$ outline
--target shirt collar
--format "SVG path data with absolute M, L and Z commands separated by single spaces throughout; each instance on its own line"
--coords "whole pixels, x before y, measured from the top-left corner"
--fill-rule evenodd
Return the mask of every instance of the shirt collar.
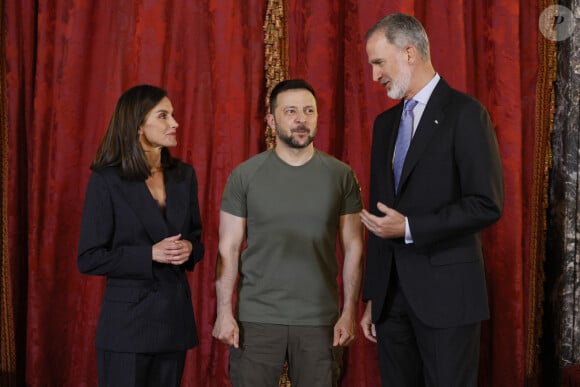
M 413 99 L 424 105 L 426 105 L 437 84 L 441 78 L 437 72 L 430 82 L 421 89 L 412 99 Z

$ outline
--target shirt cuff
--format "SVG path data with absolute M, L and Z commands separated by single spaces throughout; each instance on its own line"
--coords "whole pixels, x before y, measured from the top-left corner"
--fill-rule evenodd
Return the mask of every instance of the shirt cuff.
M 405 217 L 405 243 L 408 244 L 414 243 L 409 225 L 408 219 L 409 218 Z

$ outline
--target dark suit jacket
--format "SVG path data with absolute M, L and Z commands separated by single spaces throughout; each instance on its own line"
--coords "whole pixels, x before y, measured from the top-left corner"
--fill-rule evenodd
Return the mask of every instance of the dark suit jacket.
M 179 162 L 176 166 L 165 170 L 166 206 L 164 214 L 150 193 L 144 181 L 130 181 L 119 177 L 119 168 L 111 167 L 93 172 L 88 183 L 83 212 L 78 253 L 78 266 L 81 273 L 107 276 L 107 282 L 97 329 L 96 345 L 99 349 L 123 352 L 158 352 L 184 350 L 193 347 L 198 342 L 191 300 L 191 294 L 185 270 L 193 270 L 194 264 L 202 258 L 204 250 L 200 241 L 201 225 L 195 172 L 191 166 Z M 181 266 L 162 264 L 152 261 L 152 245 L 167 237 L 182 233 L 182 238 L 192 242 L 193 250 L 189 260 Z
M 363 299 L 372 301 L 372 316 L 374 323 L 380 318 L 389 282 L 391 267 L 395 264 L 401 287 L 412 309 L 421 321 L 431 327 L 442 328 L 480 321 L 489 317 L 480 231 L 500 218 L 503 207 L 503 177 L 497 142 L 492 124 L 486 111 L 474 98 L 450 88 L 442 78 L 429 99 L 407 154 L 398 190 L 395 195 L 392 160 L 403 104 L 399 104 L 378 116 L 374 124 L 371 160 L 370 211 L 376 215 L 383 216 L 375 207 L 379 201 L 407 216 L 414 244 L 405 244 L 404 239 L 382 239 L 371 234 L 367 246 L 367 261 Z

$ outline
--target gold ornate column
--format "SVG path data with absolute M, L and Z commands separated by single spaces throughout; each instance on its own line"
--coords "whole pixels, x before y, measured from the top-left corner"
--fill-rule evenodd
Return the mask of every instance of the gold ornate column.
M 533 154 L 536 161 L 533 166 L 533 182 L 532 197 L 530 202 L 533 207 L 531 213 L 530 258 L 528 300 L 528 306 L 525 369 L 526 386 L 538 386 L 540 369 L 539 358 L 540 346 L 539 342 L 542 331 L 542 325 L 544 290 L 544 273 L 543 266 L 546 252 L 547 210 L 549 202 L 548 189 L 550 169 L 552 165 L 551 136 L 554 125 L 555 103 L 555 91 L 553 86 L 557 76 L 557 47 L 556 42 L 548 39 L 538 31 L 538 69 L 535 104 L 535 133 Z M 556 4 L 556 0 L 538 0 L 538 16 L 549 7 Z
M 264 54 L 266 91 L 267 89 L 265 105 L 268 112 L 269 108 L 269 96 L 272 89 L 277 83 L 287 78 L 288 74 L 288 63 L 287 59 L 288 49 L 287 26 L 287 6 L 285 0 L 268 0 L 264 25 L 264 41 L 265 47 Z M 272 148 L 275 144 L 275 133 L 268 127 L 266 127 L 265 134 L 265 141 L 268 149 Z
M 6 61 L 5 47 L 6 41 L 6 29 L 5 22 L 4 1 L 0 0 L 0 136 L 1 158 L 1 214 L 0 225 L 2 236 L 0 266 L 0 386 L 16 386 L 16 358 L 14 322 L 10 260 L 8 248 L 8 233 L 7 228 L 8 216 L 7 211 L 8 159 L 7 155 L 8 147 L 7 101 Z

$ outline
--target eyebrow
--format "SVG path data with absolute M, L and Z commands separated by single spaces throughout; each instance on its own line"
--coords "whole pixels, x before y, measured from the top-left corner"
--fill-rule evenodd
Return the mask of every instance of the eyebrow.
M 293 105 L 287 105 L 280 107 L 283 109 L 294 108 L 298 109 L 300 107 Z M 302 108 L 313 108 L 316 106 L 314 105 L 306 105 Z

